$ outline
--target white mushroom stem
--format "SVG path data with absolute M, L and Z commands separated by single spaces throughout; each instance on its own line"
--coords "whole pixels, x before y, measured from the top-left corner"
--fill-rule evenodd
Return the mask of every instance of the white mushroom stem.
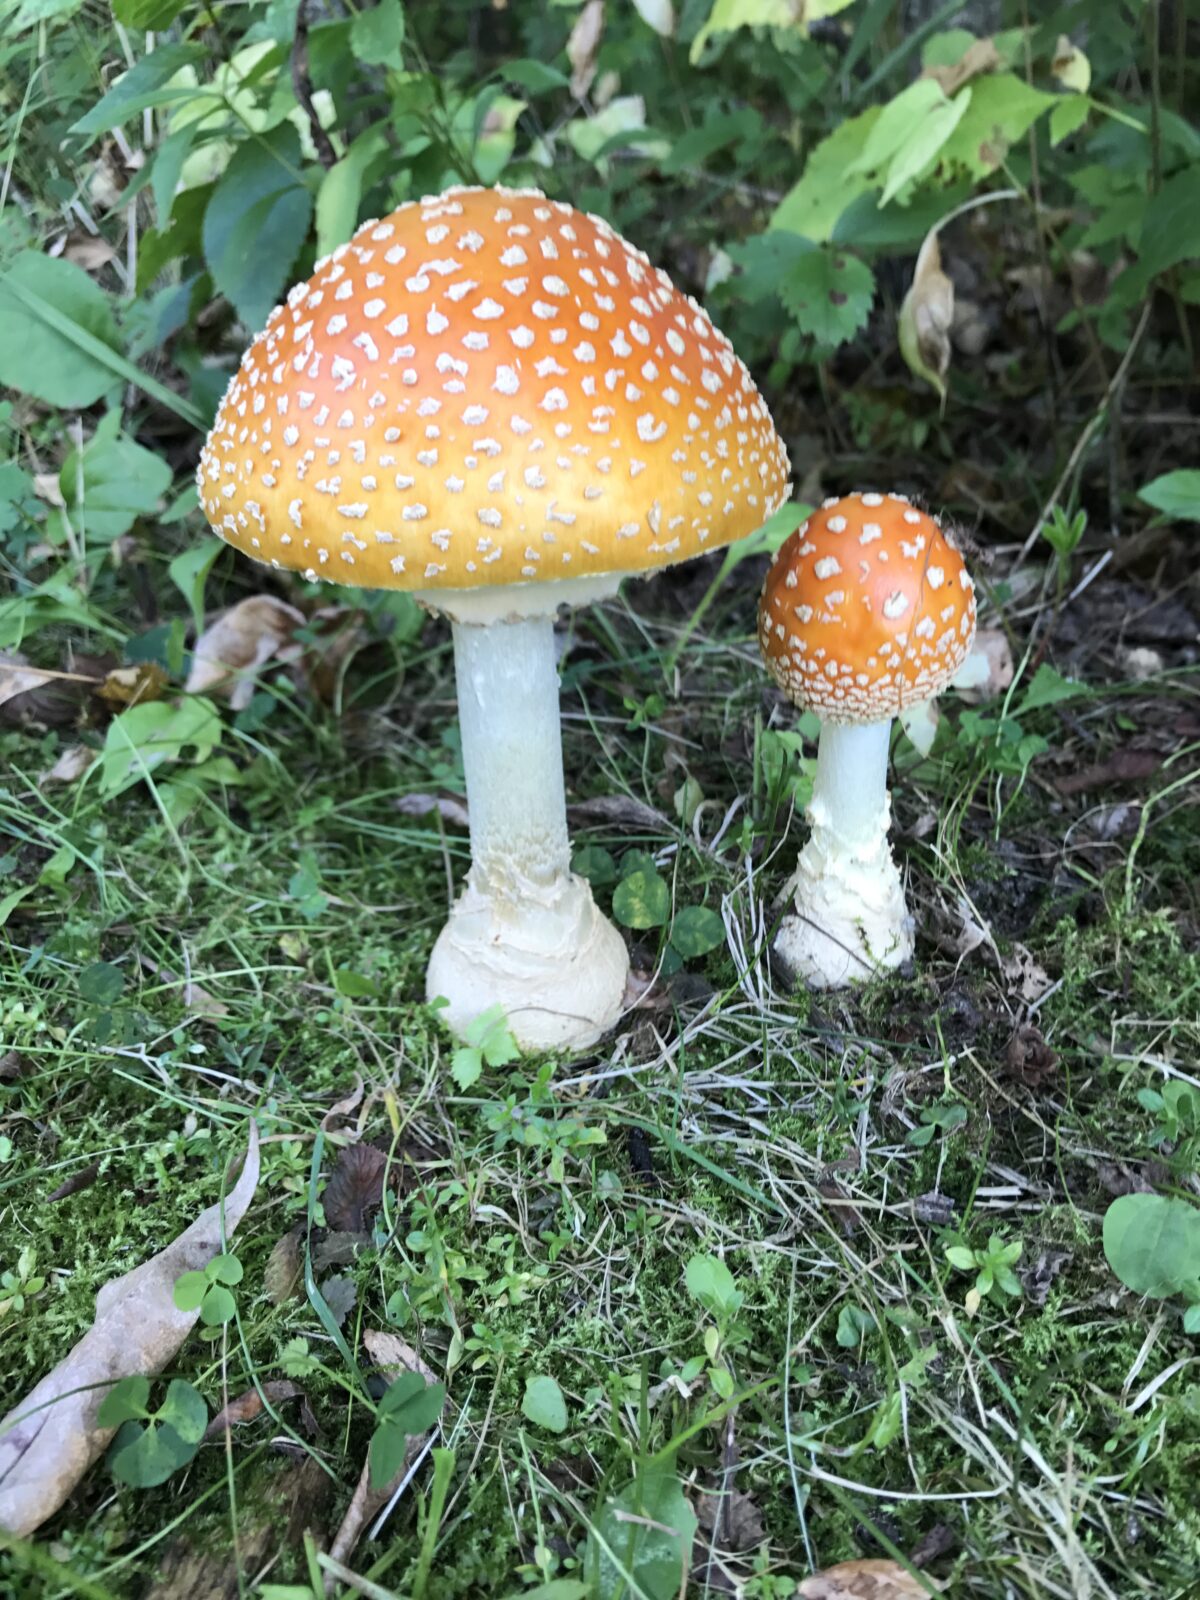
M 808 812 L 812 830 L 785 893 L 794 893 L 796 910 L 783 918 L 774 948 L 788 975 L 818 988 L 837 987 L 869 978 L 876 970 L 897 966 L 912 953 L 912 920 L 907 912 L 901 881 L 888 842 L 890 807 L 886 781 L 891 721 L 857 725 L 822 724 L 813 797 Z
M 447 998 L 446 1022 L 461 1037 L 483 1011 L 500 1006 L 519 1045 L 526 1050 L 586 1047 L 617 1021 L 623 1000 L 629 962 L 622 938 L 596 907 L 588 883 L 571 872 L 562 765 L 558 682 L 552 613 L 485 622 L 454 621 L 455 664 L 473 860 L 465 886 L 435 946 L 427 976 L 427 995 Z

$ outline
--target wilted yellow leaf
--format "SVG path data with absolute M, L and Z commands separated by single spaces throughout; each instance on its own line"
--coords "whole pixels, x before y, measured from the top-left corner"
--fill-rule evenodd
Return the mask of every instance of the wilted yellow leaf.
M 911 371 L 937 390 L 944 406 L 946 394 L 945 378 L 951 359 L 950 329 L 954 312 L 954 287 L 948 276 L 943 272 L 936 227 L 927 235 L 917 259 L 913 282 L 902 304 L 899 320 L 899 341 L 901 352 Z

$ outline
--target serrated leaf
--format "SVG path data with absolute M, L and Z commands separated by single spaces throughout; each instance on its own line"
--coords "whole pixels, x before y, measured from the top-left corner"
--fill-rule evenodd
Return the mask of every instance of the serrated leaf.
M 626 876 L 617 886 L 613 895 L 613 915 L 623 926 L 638 930 L 646 930 L 666 924 L 670 911 L 670 886 L 655 870 L 639 869 Z
M 31 311 L 19 291 L 30 291 L 90 337 L 116 352 L 120 342 L 108 297 L 86 272 L 71 262 L 27 251 L 15 256 L 0 280 L 0 383 L 53 405 L 77 408 L 91 405 L 120 381 L 114 371 L 101 360 L 82 351 L 70 337 Z
M 339 1232 L 361 1234 L 367 1229 L 369 1216 L 381 1203 L 387 1162 L 384 1153 L 370 1144 L 361 1143 L 344 1147 L 339 1153 L 336 1164 L 322 1196 L 322 1201 L 328 1227 Z
M 481 1052 L 478 1048 L 463 1046 L 454 1051 L 451 1062 L 451 1076 L 460 1089 L 465 1092 L 475 1085 L 482 1074 L 483 1061 Z
M 72 125 L 70 132 L 90 139 L 107 132 L 146 110 L 161 104 L 196 96 L 195 85 L 168 87 L 168 82 L 183 68 L 203 59 L 204 47 L 198 44 L 162 44 L 134 64 L 82 118 Z
M 306 238 L 313 209 L 312 195 L 297 176 L 301 163 L 300 137 L 290 121 L 239 146 L 212 194 L 204 214 L 202 233 L 204 254 L 217 288 L 230 300 L 247 326 L 257 332 L 288 282 L 295 257 Z
M 875 285 L 873 273 L 865 263 L 841 249 L 823 248 L 798 258 L 779 286 L 779 294 L 786 308 L 791 312 L 802 332 L 812 337 L 824 348 L 833 348 L 851 338 L 867 321 L 874 297 Z
M 568 1410 L 561 1388 L 553 1377 L 546 1375 L 533 1375 L 526 1380 L 521 1409 L 524 1416 L 533 1424 L 555 1434 L 560 1434 L 566 1430 L 568 1423 Z
M 341 1275 L 334 1275 L 324 1280 L 320 1285 L 320 1292 L 327 1305 L 336 1325 L 340 1328 L 357 1303 L 357 1288 L 353 1280 Z

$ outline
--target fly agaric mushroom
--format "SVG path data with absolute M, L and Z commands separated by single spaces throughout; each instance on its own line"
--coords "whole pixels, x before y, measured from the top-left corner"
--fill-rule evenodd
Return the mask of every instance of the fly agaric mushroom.
M 612 597 L 621 580 L 720 547 L 756 529 L 786 497 L 787 456 L 749 374 L 703 310 L 603 221 L 531 191 L 460 189 L 404 205 L 385 219 L 364 224 L 273 312 L 230 383 L 197 469 L 200 500 L 214 529 L 251 558 L 342 584 L 408 590 L 452 622 L 473 866 L 429 961 L 428 995 L 447 997 L 446 1021 L 460 1035 L 478 1014 L 499 1004 L 523 1048 L 587 1046 L 618 1019 L 629 965 L 623 939 L 596 908 L 587 882 L 570 872 L 553 627 L 557 607 Z
M 783 918 L 774 948 L 787 974 L 817 987 L 838 987 L 903 962 L 912 952 L 912 922 L 888 841 L 890 807 L 886 780 L 891 722 L 905 708 L 934 697 L 952 679 L 969 652 L 975 632 L 974 586 L 951 534 L 900 495 L 866 493 L 828 500 L 781 546 L 766 577 L 759 608 L 759 640 L 766 666 L 792 703 L 815 712 L 821 722 L 814 790 L 808 813 L 812 830 L 785 893 L 795 893 L 795 913 Z

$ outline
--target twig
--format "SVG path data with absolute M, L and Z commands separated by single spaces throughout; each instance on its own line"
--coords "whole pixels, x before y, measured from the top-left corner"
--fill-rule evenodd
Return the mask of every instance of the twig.
M 1151 307 L 1147 302 L 1125 353 L 1096 411 L 1077 440 L 1066 465 L 1027 539 L 1022 547 L 1012 571 L 1017 571 L 1027 558 L 1041 533 L 1046 521 L 1054 509 L 1075 471 L 1087 447 L 1106 415 L 1114 397 L 1120 388 L 1147 326 Z
M 321 124 L 314 106 L 311 81 L 309 74 L 308 33 L 308 0 L 301 0 L 297 10 L 294 38 L 290 61 L 292 82 L 295 96 L 309 123 L 314 146 L 320 163 L 328 170 L 336 164 L 337 156 L 329 137 Z

